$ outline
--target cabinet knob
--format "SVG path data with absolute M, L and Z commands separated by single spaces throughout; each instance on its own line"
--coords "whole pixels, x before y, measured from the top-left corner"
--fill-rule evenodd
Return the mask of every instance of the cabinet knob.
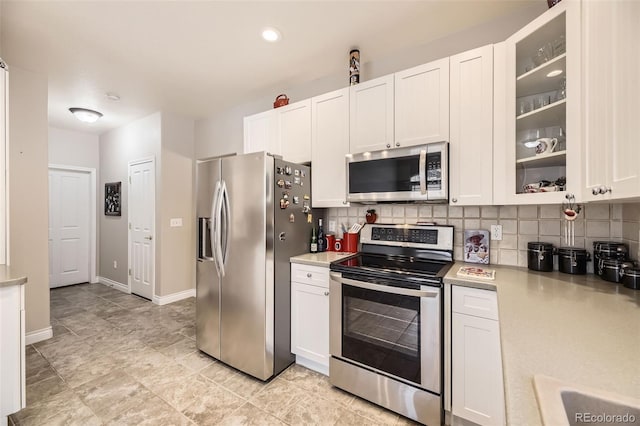
M 457 198 L 453 198 L 450 200 L 454 203 L 457 203 L 458 199 L 457 201 Z
M 607 192 L 611 192 L 611 187 L 601 186 L 598 191 L 600 195 L 601 194 L 606 194 Z
M 345 201 L 342 201 L 343 206 L 344 205 L 348 204 L 347 203 L 346 199 Z
M 400 143 L 398 142 L 396 142 L 395 145 L 396 147 L 400 147 Z
M 592 190 L 592 194 L 594 195 L 598 195 L 599 194 L 599 190 L 597 188 L 593 188 Z
M 386 148 L 390 148 L 391 146 L 391 144 L 386 144 Z
M 311 278 L 312 276 L 312 274 L 311 273 L 307 273 L 306 277 L 307 275 L 307 278 Z
M 329 296 L 330 293 L 327 291 L 325 291 L 324 294 L 325 296 Z

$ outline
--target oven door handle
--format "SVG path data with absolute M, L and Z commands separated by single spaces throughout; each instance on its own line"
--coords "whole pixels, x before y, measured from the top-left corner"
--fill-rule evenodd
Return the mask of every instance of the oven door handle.
M 347 284 L 352 286 L 371 290 L 416 297 L 438 297 L 441 293 L 438 291 L 415 290 L 382 285 L 344 278 L 338 273 L 332 272 L 330 275 L 331 279 L 339 283 Z

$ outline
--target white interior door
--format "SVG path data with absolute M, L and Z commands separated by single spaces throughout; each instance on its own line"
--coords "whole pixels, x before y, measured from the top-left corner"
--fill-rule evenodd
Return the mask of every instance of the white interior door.
M 155 188 L 155 162 L 151 159 L 129 164 L 129 211 L 130 237 L 129 260 L 131 292 L 151 300 L 154 294 L 155 265 L 154 234 Z
M 50 169 L 49 174 L 49 252 L 50 288 L 87 282 L 90 280 L 90 240 L 89 236 L 90 220 L 90 173 L 85 172 Z

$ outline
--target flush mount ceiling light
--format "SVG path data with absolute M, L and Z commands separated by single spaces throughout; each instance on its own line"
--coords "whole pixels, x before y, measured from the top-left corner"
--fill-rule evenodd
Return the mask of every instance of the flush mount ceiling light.
M 276 29 L 272 27 L 269 27 L 262 30 L 262 38 L 266 41 L 271 42 L 275 42 L 281 39 L 281 33 Z
M 546 76 L 550 78 L 553 77 L 557 76 L 563 73 L 563 70 L 557 69 L 548 73 Z
M 79 120 L 86 123 L 92 123 L 96 122 L 99 118 L 103 116 L 103 114 L 97 111 L 92 110 L 83 108 L 69 108 L 69 111 Z

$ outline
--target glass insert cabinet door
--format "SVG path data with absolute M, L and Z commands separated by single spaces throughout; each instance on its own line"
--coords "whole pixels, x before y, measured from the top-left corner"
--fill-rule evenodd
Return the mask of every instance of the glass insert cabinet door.
M 421 368 L 420 339 L 421 313 L 419 297 L 380 292 L 344 284 L 342 288 L 342 356 L 370 367 L 417 384 L 421 383 Z
M 554 6 L 494 49 L 497 70 L 503 69 L 506 73 L 503 80 L 506 88 L 506 96 L 496 92 L 497 130 L 501 127 L 501 120 L 505 118 L 504 148 L 500 147 L 502 136 L 498 130 L 498 142 L 494 142 L 494 154 L 497 165 L 505 161 L 505 171 L 496 170 L 495 180 L 505 187 L 505 194 L 496 193 L 494 197 L 497 204 L 537 204 L 562 203 L 567 193 L 577 195 L 581 192 L 581 157 L 580 4 L 574 1 L 563 1 Z M 501 99 L 506 101 L 503 106 Z

